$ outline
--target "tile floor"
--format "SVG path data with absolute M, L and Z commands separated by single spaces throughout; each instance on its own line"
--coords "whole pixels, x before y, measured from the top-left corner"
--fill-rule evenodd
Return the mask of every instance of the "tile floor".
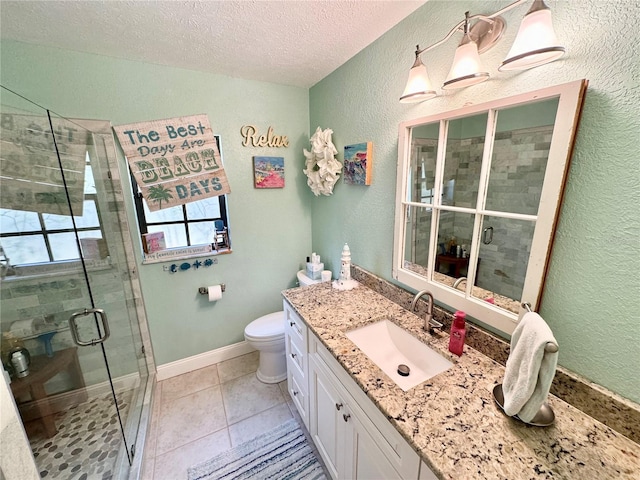
M 249 354 L 159 382 L 156 389 L 149 434 L 146 442 L 141 479 L 146 480 L 169 480 L 186 479 L 188 467 L 211 458 L 220 453 L 271 429 L 291 418 L 301 421 L 287 391 L 286 380 L 278 384 L 263 384 L 254 376 L 258 365 L 258 351 Z

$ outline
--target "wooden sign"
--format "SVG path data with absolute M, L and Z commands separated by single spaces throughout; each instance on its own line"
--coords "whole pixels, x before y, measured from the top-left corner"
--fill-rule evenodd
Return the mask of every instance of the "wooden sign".
M 1 113 L 0 118 L 0 138 L 2 155 L 0 155 L 0 170 L 2 177 L 2 187 L 0 191 L 0 201 L 3 208 L 10 210 L 19 210 L 70 216 L 69 202 L 74 216 L 83 215 L 84 183 L 87 149 L 90 139 L 89 132 L 78 125 L 59 117 L 52 117 L 53 133 L 47 116 L 29 115 L 13 113 Z
M 259 147 L 289 147 L 289 142 L 287 136 L 274 135 L 273 128 L 269 126 L 266 134 L 259 135 L 257 128 L 253 125 L 246 125 L 241 128 L 241 134 L 244 139 L 242 145 L 246 147 L 248 146 Z
M 154 211 L 229 193 L 230 189 L 216 142 L 206 115 L 194 115 L 125 125 L 114 127 L 132 172 L 150 210 Z

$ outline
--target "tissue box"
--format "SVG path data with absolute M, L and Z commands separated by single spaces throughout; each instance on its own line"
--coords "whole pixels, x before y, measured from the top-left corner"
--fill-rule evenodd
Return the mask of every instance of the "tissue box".
M 324 263 L 313 263 L 307 262 L 306 267 L 306 275 L 313 280 L 321 280 L 321 275 L 324 268 Z

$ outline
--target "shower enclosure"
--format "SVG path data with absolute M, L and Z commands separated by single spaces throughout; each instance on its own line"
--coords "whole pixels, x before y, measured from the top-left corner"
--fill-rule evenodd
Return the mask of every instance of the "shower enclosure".
M 4 369 L 12 375 L 10 384 L 40 475 L 47 478 L 127 478 L 141 455 L 143 437 L 150 394 L 149 370 L 153 371 L 150 348 L 145 349 L 141 333 L 147 331 L 118 168 L 115 145 L 109 122 L 68 120 L 2 87 L 0 118 L 0 330 L 2 334 L 1 355 Z M 29 359 L 26 375 L 15 361 L 18 356 Z

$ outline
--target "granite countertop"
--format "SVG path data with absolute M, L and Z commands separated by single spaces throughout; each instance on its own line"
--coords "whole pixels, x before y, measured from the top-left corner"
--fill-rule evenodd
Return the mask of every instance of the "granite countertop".
M 502 383 L 504 367 L 466 344 L 463 356 L 459 357 L 448 353 L 448 333 L 431 335 L 422 330 L 423 319 L 362 285 L 350 291 L 335 290 L 327 283 L 284 290 L 283 295 L 314 333 L 427 464 L 440 478 L 489 479 L 571 478 L 598 479 L 640 479 L 640 445 L 552 395 L 547 399 L 556 416 L 554 425 L 544 428 L 529 426 L 505 415 L 494 402 L 492 391 L 495 384 Z M 388 377 L 345 336 L 345 332 L 384 318 L 393 321 L 454 362 L 452 368 L 405 392 Z

